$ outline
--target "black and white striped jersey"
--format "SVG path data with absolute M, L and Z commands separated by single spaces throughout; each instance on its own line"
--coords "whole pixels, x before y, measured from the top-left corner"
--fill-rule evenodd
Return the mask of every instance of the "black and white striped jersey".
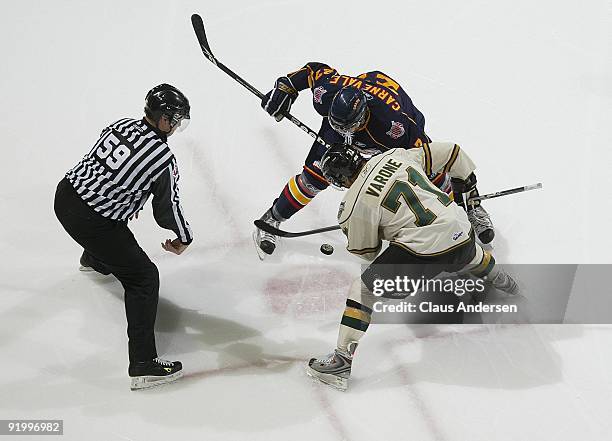
M 143 208 L 149 196 L 153 193 L 153 211 L 156 222 L 163 228 L 174 231 L 182 243 L 190 243 L 193 238 L 190 226 L 185 218 L 180 202 L 178 185 L 179 175 L 176 159 L 167 144 L 166 135 L 152 127 L 146 120 L 122 119 L 103 129 L 100 137 L 91 150 L 66 176 L 82 199 L 103 217 L 119 221 L 124 221 Z

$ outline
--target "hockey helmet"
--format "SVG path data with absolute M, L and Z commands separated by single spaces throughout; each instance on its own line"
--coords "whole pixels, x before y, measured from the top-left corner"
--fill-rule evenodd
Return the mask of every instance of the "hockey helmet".
M 362 157 L 359 151 L 355 148 L 349 145 L 343 144 L 333 144 L 323 156 L 321 160 L 321 164 L 320 168 L 325 179 L 332 185 L 339 188 L 350 188 L 356 175 L 360 170 L 366 159 Z
M 185 95 L 175 87 L 165 83 L 156 86 L 147 93 L 145 100 L 145 115 L 156 123 L 164 116 L 167 118 L 172 129 L 177 128 L 177 131 L 183 131 L 187 126 L 190 119 L 190 106 L 189 101 Z
M 359 89 L 348 86 L 338 91 L 333 98 L 330 108 L 328 118 L 330 125 L 335 131 L 344 136 L 351 138 L 353 133 L 363 124 L 367 116 L 367 104 L 365 94 Z

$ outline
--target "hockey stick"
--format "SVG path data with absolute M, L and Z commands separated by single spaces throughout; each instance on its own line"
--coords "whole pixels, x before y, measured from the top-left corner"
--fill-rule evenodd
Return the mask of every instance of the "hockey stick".
M 310 230 L 298 232 L 289 232 L 278 229 L 268 224 L 260 219 L 254 221 L 255 226 L 261 230 L 266 232 L 275 236 L 282 237 L 290 238 L 299 237 L 310 235 L 317 234 L 330 231 L 339 230 L 341 227 L 337 225 Z
M 330 226 L 316 229 L 298 232 L 289 232 L 278 229 L 266 223 L 260 219 L 254 221 L 255 226 L 259 229 L 275 236 L 281 237 L 292 238 L 322 233 L 342 229 L 339 225 Z M 538 184 L 529 185 L 479 196 L 471 199 L 469 201 L 490 199 L 526 191 L 542 188 L 542 183 L 536 183 Z
M 202 18 L 197 14 L 192 14 L 191 19 L 192 25 L 204 56 L 216 66 L 248 90 L 261 99 L 265 96 L 260 91 L 250 84 L 237 74 L 218 60 L 213 54 L 208 43 Z M 330 147 L 317 133 L 288 112 L 284 112 L 283 115 L 285 117 L 317 141 L 328 148 Z
M 468 202 L 471 201 L 480 201 L 488 199 L 491 199 L 512 194 L 523 192 L 531 190 L 538 189 L 542 188 L 542 183 L 538 183 L 534 184 L 501 191 L 484 195 L 479 196 L 472 198 L 470 198 Z

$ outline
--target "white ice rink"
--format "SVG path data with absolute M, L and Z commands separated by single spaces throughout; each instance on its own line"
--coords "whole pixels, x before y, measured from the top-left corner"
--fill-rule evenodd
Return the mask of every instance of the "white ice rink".
M 189 19 L 195 11 L 203 16 L 211 45 L 218 58 L 264 92 L 277 77 L 312 61 L 325 61 L 347 75 L 380 68 L 398 80 L 427 118 L 426 130 L 434 140 L 458 142 L 477 162 L 480 191 L 485 193 L 541 181 L 545 189 L 487 202 L 498 232 L 493 248 L 498 261 L 512 263 L 611 263 L 612 69 L 612 3 L 608 0 L 503 0 L 347 2 L 281 0 L 275 1 L 3 1 L 0 16 L 0 126 L 2 157 L 0 176 L 0 361 L 0 419 L 64 419 L 64 440 L 91 441 L 233 440 L 468 441 L 599 441 L 612 439 L 612 327 L 591 325 L 489 326 L 372 326 L 359 347 L 350 390 L 344 394 L 313 382 L 303 373 L 306 359 L 332 349 L 349 284 L 359 273 L 359 260 L 345 252 L 341 233 L 286 240 L 272 259 L 258 261 L 251 240 L 252 225 L 302 165 L 312 139 L 288 122 L 277 123 L 260 109 L 258 100 L 206 60 L 200 52 Z M 127 374 L 126 324 L 121 288 L 114 278 L 78 273 L 79 247 L 66 235 L 52 212 L 55 184 L 89 149 L 105 125 L 120 118 L 141 116 L 145 91 L 162 81 L 178 86 L 192 100 L 191 127 L 169 139 L 181 169 L 182 200 L 196 239 L 184 256 L 165 254 L 159 243 L 174 235 L 155 226 L 149 205 L 132 227 L 139 241 L 159 268 L 162 279 L 157 327 L 159 354 L 184 363 L 186 375 L 180 382 L 148 391 L 130 392 Z M 284 226 L 292 231 L 333 224 L 341 194 L 329 189 Z M 305 91 L 291 112 L 316 130 L 320 124 Z M 329 258 L 318 252 L 323 241 L 337 249 Z M 15 439 L 50 439 L 24 436 Z

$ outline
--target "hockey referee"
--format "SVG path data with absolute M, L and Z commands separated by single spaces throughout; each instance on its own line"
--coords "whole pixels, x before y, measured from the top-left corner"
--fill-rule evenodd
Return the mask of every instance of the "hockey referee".
M 160 227 L 174 231 L 178 237 L 162 244 L 163 249 L 180 256 L 194 239 L 180 203 L 178 185 L 179 175 L 176 160 L 167 143 L 167 138 L 175 132 L 184 130 L 190 121 L 190 104 L 184 94 L 171 85 L 161 84 L 148 92 L 145 101 L 145 116 L 142 120 L 122 119 L 105 128 L 93 147 L 76 166 L 69 171 L 57 186 L 54 207 L 57 218 L 70 236 L 85 249 L 80 260 L 81 270 L 94 270 L 103 274 L 113 274 L 123 285 L 125 292 L 125 305 L 128 325 L 129 369 L 132 390 L 146 388 L 176 380 L 182 375 L 182 365 L 179 361 L 170 362 L 157 357 L 154 331 L 159 293 L 159 270 L 138 244 L 127 224 L 128 220 L 137 215 L 151 194 L 154 218 Z

